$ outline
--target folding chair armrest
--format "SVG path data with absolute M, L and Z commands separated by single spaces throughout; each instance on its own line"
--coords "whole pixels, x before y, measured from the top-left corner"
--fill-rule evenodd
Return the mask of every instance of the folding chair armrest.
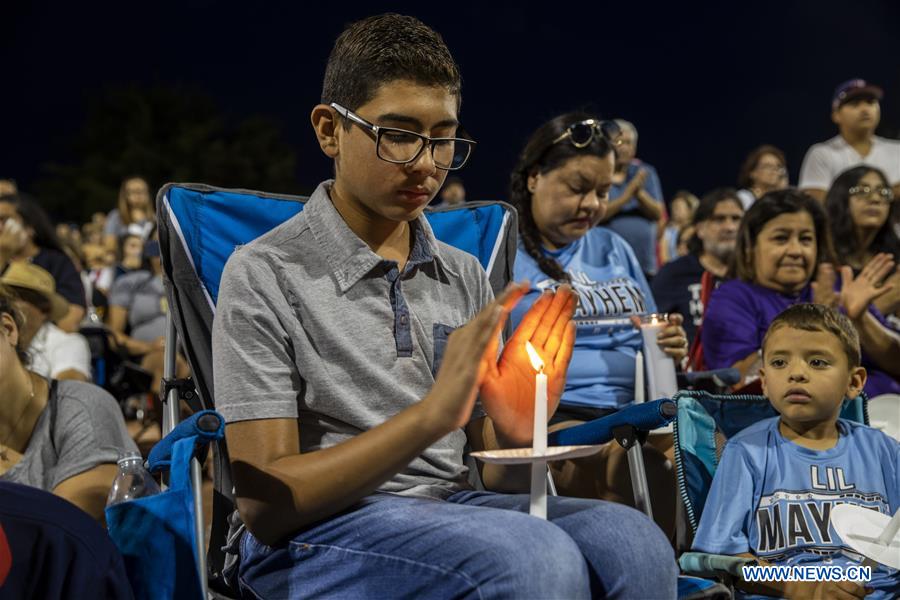
M 682 572 L 688 575 L 700 577 L 720 577 L 724 576 L 742 578 L 742 567 L 747 566 L 754 566 L 758 564 L 756 559 L 744 557 L 696 552 L 685 552 L 678 559 Z
M 195 452 L 201 453 L 212 440 L 221 440 L 224 436 L 224 418 L 217 412 L 210 410 L 206 410 L 195 414 L 178 424 L 175 428 L 153 447 L 148 458 L 148 467 L 151 472 L 168 469 L 172 459 L 172 454 L 175 443 L 181 439 L 194 437 L 196 445 Z
M 592 445 L 606 443 L 615 437 L 614 429 L 623 425 L 629 425 L 640 431 L 649 431 L 666 425 L 675 418 L 677 411 L 675 402 L 669 399 L 662 399 L 654 401 L 630 405 L 611 415 L 569 428 L 551 433 L 548 439 L 548 445 Z

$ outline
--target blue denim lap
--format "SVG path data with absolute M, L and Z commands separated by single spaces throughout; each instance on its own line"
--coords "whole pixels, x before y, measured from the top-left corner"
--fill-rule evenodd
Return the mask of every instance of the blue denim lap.
M 356 507 L 298 533 L 286 546 L 267 547 L 246 533 L 241 545 L 240 585 L 248 595 L 263 598 L 598 598 L 675 598 L 677 570 L 672 550 L 661 531 L 641 513 L 621 505 L 587 499 L 549 498 L 547 522 L 527 516 L 528 496 L 463 491 L 443 501 L 375 493 Z

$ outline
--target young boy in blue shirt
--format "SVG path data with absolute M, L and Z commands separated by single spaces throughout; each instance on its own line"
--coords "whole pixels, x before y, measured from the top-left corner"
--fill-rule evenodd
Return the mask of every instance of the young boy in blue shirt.
M 549 380 L 549 416 L 558 405 L 574 340 L 574 298 L 569 287 L 541 297 L 499 353 L 499 332 L 509 311 L 526 290 L 512 285 L 496 300 L 476 258 L 437 241 L 422 213 L 450 171 L 464 165 L 472 143 L 459 133 L 460 79 L 458 69 L 439 35 L 414 18 L 388 14 L 353 23 L 338 38 L 327 65 L 321 102 L 310 115 L 321 150 L 335 162 L 335 179 L 321 183 L 300 214 L 232 254 L 223 274 L 213 334 L 216 407 L 224 414 L 239 517 L 248 530 L 241 536 L 239 578 L 242 589 L 255 597 L 433 598 L 674 597 L 676 573 L 672 552 L 660 530 L 641 513 L 612 503 L 570 498 L 549 498 L 547 521 L 528 516 L 528 495 L 473 491 L 467 483 L 463 450 L 531 446 L 535 373 L 526 356 L 525 341 L 531 341 L 543 358 Z M 481 472 L 486 488 L 510 493 L 528 490 L 528 469 L 488 465 Z
M 772 323 L 763 342 L 763 364 L 760 373 L 764 393 L 781 416 L 763 420 L 729 439 L 717 470 L 693 546 L 698 551 L 756 557 L 762 563 L 790 565 L 804 564 L 859 565 L 862 559 L 843 544 L 830 522 L 831 509 L 838 503 L 856 504 L 891 516 L 900 506 L 900 444 L 880 431 L 838 418 L 845 398 L 855 398 L 865 385 L 866 371 L 860 365 L 859 337 L 847 317 L 823 305 L 800 304 L 783 311 Z M 790 598 L 896 598 L 900 592 L 900 573 L 882 566 L 872 569 L 872 580 L 864 585 L 853 582 L 738 582 L 737 587 L 749 594 Z

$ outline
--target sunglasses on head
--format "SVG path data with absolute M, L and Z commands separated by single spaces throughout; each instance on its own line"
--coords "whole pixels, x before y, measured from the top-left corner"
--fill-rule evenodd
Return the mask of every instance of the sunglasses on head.
M 580 149 L 589 145 L 594 139 L 597 136 L 605 139 L 615 146 L 620 144 L 619 137 L 621 133 L 621 129 L 615 121 L 587 119 L 568 126 L 564 132 L 554 140 L 551 145 L 554 145 L 564 140 L 569 139 L 574 146 Z

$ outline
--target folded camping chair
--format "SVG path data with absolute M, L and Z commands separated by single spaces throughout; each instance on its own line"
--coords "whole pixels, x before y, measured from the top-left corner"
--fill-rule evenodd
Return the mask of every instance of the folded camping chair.
M 685 506 L 692 536 L 696 534 L 704 506 L 726 441 L 745 428 L 759 421 L 778 414 L 765 397 L 760 395 L 715 395 L 700 391 L 685 391 L 676 394 L 677 414 L 674 425 L 675 458 L 679 493 Z M 756 563 L 751 559 L 692 552 L 683 552 L 679 560 L 683 572 L 700 577 L 717 577 L 728 583 L 741 575 L 741 566 Z M 845 419 L 869 425 L 866 394 L 862 393 L 858 397 L 845 403 L 840 416 Z

